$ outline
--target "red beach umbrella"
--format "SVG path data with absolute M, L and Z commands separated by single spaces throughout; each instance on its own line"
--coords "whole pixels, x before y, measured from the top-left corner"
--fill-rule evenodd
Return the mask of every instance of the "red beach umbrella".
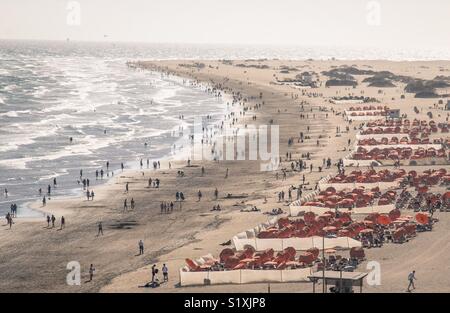
M 377 222 L 382 225 L 387 225 L 391 224 L 392 221 L 391 220 L 389 217 L 390 216 L 384 215 L 380 215 L 379 217 L 378 215 Z
M 417 213 L 415 217 L 417 222 L 422 225 L 425 225 L 429 223 L 429 214 L 425 213 Z

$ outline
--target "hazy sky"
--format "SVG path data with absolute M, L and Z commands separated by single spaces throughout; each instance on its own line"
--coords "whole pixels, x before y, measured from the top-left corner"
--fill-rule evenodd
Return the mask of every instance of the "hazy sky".
M 0 39 L 40 39 L 104 41 L 133 41 L 181 43 L 239 43 L 262 44 L 306 45 L 375 46 L 389 47 L 450 48 L 450 1 L 446 0 L 292 0 L 78 0 L 80 11 L 67 0 L 0 0 Z M 80 16 L 80 25 L 69 25 L 76 24 Z

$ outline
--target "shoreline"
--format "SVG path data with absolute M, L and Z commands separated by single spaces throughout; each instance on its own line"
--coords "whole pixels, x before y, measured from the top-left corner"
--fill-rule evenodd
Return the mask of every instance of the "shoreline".
M 35 199 L 30 199 L 29 201 L 23 202 L 19 209 L 19 213 L 21 208 L 29 213 L 20 214 L 15 218 L 26 219 L 37 219 L 49 213 L 38 204 L 42 203 L 42 197 L 44 196 L 48 197 L 47 193 L 44 193 Z M 190 147 L 185 147 L 182 149 L 177 149 L 176 154 L 172 151 L 158 158 L 149 158 L 150 164 L 154 161 L 163 161 L 171 162 L 183 160 L 187 160 L 189 157 L 189 153 Z M 80 189 L 80 185 L 64 189 L 64 193 L 52 197 L 50 198 L 62 201 L 69 201 L 85 197 L 85 189 Z M 167 75 L 166 79 L 186 88 L 199 91 L 201 94 L 206 92 L 202 89 L 208 84 L 198 85 L 193 85 L 191 81 L 184 81 L 183 77 L 174 75 Z M 148 170 L 152 167 L 144 167 L 140 168 L 137 160 L 130 160 L 123 162 L 125 166 L 125 171 L 131 171 Z M 103 186 L 111 183 L 110 181 L 114 179 L 114 175 L 110 176 L 108 172 L 108 177 L 104 179 L 99 180 L 97 184 L 92 186 L 93 188 L 98 189 Z M 213 121 L 213 125 L 223 120 L 223 115 L 226 115 L 228 108 L 224 105 L 219 112 L 210 112 L 210 115 L 215 115 L 220 116 L 218 120 Z M 165 130 L 164 133 L 171 134 L 177 132 L 176 127 Z M 190 125 L 190 123 L 180 120 L 180 126 L 184 128 L 184 124 Z M 116 168 L 110 172 L 121 173 L 120 168 Z M 216 98 L 226 104 L 224 97 Z M 187 129 L 182 131 L 184 137 L 184 133 Z M 212 99 L 215 96 L 210 95 Z M 162 74 L 162 72 L 156 72 Z

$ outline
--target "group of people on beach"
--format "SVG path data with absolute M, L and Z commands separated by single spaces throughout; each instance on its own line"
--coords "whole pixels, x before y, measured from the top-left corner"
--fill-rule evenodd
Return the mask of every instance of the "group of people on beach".
M 160 281 L 158 277 L 159 270 L 156 266 L 156 264 L 153 264 L 151 268 L 151 281 L 148 283 L 147 283 L 145 287 L 150 287 L 155 288 L 160 286 Z M 168 267 L 165 265 L 167 264 L 163 264 L 162 268 L 161 268 L 163 276 L 163 282 L 168 282 L 169 278 L 169 274 Z
M 12 203 L 10 206 L 10 213 L 12 217 L 17 217 L 17 213 L 18 207 L 16 203 Z
M 162 214 L 172 213 L 174 209 L 174 204 L 171 200 L 171 202 L 162 201 L 160 205 L 161 213 Z
M 10 229 L 11 229 L 13 224 L 14 224 L 13 218 L 16 218 L 17 216 L 17 208 L 18 210 L 17 204 L 14 203 L 10 205 L 10 212 L 7 212 L 6 216 L 5 214 L 5 218 Z
M 131 198 L 130 205 L 130 209 L 133 210 L 135 209 L 135 202 L 134 198 Z M 124 202 L 123 206 L 123 210 L 126 211 L 128 210 L 128 199 L 125 199 Z
M 51 216 L 49 215 L 46 216 L 47 228 L 53 228 L 55 227 L 56 217 L 52 214 Z M 66 221 L 64 216 L 61 216 L 60 221 L 60 227 L 59 229 L 61 230 L 65 228 Z M 50 225 L 51 223 L 51 227 Z
M 148 187 L 159 188 L 160 186 L 160 182 L 159 178 L 154 179 L 150 178 L 148 180 Z

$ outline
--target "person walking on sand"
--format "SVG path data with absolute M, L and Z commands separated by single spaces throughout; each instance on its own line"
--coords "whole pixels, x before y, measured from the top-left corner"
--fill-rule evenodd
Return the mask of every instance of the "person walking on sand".
M 87 201 L 91 200 L 90 199 L 90 192 L 88 189 L 86 192 Z
M 154 264 L 154 266 L 153 264 L 151 268 L 152 274 L 152 282 L 154 282 L 156 273 L 157 273 L 156 264 Z
M 227 167 L 226 172 L 225 178 L 228 178 L 229 173 L 229 169 Z
M 219 199 L 218 198 L 219 193 L 217 188 L 216 187 L 214 192 L 215 200 Z
M 128 209 L 127 200 L 126 198 L 124 201 L 124 203 L 123 210 L 126 211 Z
M 60 228 L 61 230 L 65 228 L 65 219 L 63 215 L 61 218 L 61 223 L 60 221 L 61 225 Z
M 99 236 L 101 234 L 103 237 L 103 229 L 102 222 L 99 222 L 98 225 L 98 231 L 97 236 Z
M 143 255 L 144 253 L 144 245 L 143 240 L 139 240 L 138 246 L 139 248 L 139 255 Z
M 89 281 L 90 283 L 93 279 L 94 274 L 95 270 L 94 266 L 92 265 L 94 264 L 90 264 L 89 273 Z
M 411 292 L 411 289 L 410 288 L 416 289 L 414 284 L 414 280 L 416 280 L 415 274 L 415 270 L 414 269 L 411 273 L 410 272 L 408 276 L 409 286 L 408 284 L 407 292 Z
M 50 223 L 51 219 L 49 215 L 48 214 L 46 220 L 47 218 L 47 228 L 50 228 Z
M 127 181 L 125 188 L 126 193 L 130 192 L 129 191 L 129 184 Z
M 168 282 L 168 269 L 166 265 L 167 264 L 163 264 L 162 270 L 163 274 L 163 280 L 164 282 Z
M 135 202 L 133 197 L 131 200 L 131 204 L 130 202 L 131 206 L 131 209 L 134 210 L 135 206 Z
M 121 164 L 121 169 L 122 173 L 124 169 L 124 164 L 122 162 Z
M 201 191 L 199 189 L 198 194 L 198 201 L 201 201 L 202 195 Z
M 93 189 L 91 192 L 91 200 L 93 201 L 94 200 L 94 196 L 95 196 Z
M 56 227 L 55 226 L 56 217 L 52 214 L 51 220 L 52 224 L 52 228 Z
M 8 224 L 10 229 L 11 229 L 13 221 L 12 218 L 11 214 L 8 212 L 6 216 L 7 224 L 7 226 Z

